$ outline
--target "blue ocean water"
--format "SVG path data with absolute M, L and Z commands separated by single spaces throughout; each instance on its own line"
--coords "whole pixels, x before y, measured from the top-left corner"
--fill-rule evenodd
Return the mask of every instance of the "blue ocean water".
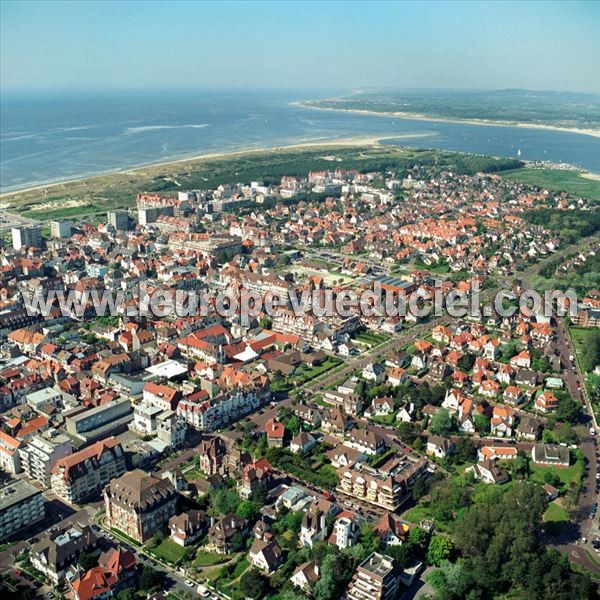
M 600 139 L 584 135 L 548 130 L 449 123 L 310 109 L 297 106 L 293 102 L 323 96 L 323 92 L 235 91 L 191 91 L 78 94 L 59 96 L 3 96 L 0 108 L 0 188 L 3 192 L 45 183 L 214 152 L 257 147 L 272 147 L 292 143 L 375 134 L 390 143 L 416 147 L 445 149 L 484 154 L 516 157 L 519 150 L 521 159 L 567 162 L 600 174 Z

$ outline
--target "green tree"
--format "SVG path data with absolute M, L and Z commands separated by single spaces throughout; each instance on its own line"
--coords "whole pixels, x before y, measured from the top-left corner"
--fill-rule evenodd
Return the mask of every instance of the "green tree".
M 145 565 L 142 570 L 138 583 L 141 590 L 145 591 L 149 591 L 159 586 L 162 579 L 161 575 L 155 570 L 149 566 Z
M 242 500 L 237 508 L 237 515 L 248 520 L 252 522 L 255 521 L 258 516 L 259 512 L 259 507 L 255 502 L 248 500 Z
M 78 562 L 81 568 L 86 571 L 93 567 L 98 565 L 98 557 L 92 553 L 86 552 L 81 552 L 78 559 Z
M 477 431 L 482 435 L 490 432 L 491 428 L 491 422 L 489 418 L 482 414 L 477 414 L 474 418 L 474 424 Z
M 439 435 L 446 435 L 452 432 L 455 427 L 455 423 L 448 410 L 442 408 L 433 415 L 429 429 L 433 433 Z
M 251 568 L 242 575 L 240 579 L 240 586 L 246 596 L 255 599 L 260 599 L 265 598 L 269 589 L 269 584 L 268 580 L 261 572 L 254 568 Z
M 444 536 L 434 535 L 430 541 L 427 553 L 427 560 L 429 564 L 439 566 L 452 555 L 453 549 L 453 545 L 450 539 Z

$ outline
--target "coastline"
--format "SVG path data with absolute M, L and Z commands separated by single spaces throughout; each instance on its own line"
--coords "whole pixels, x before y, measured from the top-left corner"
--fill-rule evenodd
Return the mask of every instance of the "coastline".
M 485 119 L 463 119 L 447 117 L 436 117 L 418 113 L 404 112 L 399 111 L 395 112 L 381 112 L 364 109 L 358 109 L 338 108 L 314 106 L 303 101 L 298 101 L 291 104 L 305 108 L 316 110 L 353 113 L 390 118 L 400 118 L 436 122 L 440 122 L 461 124 L 484 125 L 503 127 L 514 127 L 547 130 L 585 135 L 593 137 L 600 138 L 600 130 L 564 127 L 533 123 L 514 122 L 506 121 L 507 122 Z
M 285 145 L 271 146 L 230 150 L 200 154 L 183 158 L 142 164 L 131 167 L 75 177 L 57 181 L 37 184 L 0 193 L 0 199 L 3 200 L 41 190 L 47 192 L 55 188 L 59 188 L 71 184 L 80 184 L 88 180 L 119 175 L 132 175 L 143 174 L 146 170 L 156 168 L 167 168 L 172 165 L 180 165 L 184 163 L 193 163 L 208 160 L 272 152 L 278 152 L 305 148 L 324 149 L 339 147 L 380 146 L 379 140 L 385 139 L 385 136 L 366 135 L 361 136 L 298 142 Z M 429 137 L 429 134 L 407 134 L 403 136 L 394 136 L 394 139 L 421 137 Z M 2 210 L 11 206 L 2 206 Z

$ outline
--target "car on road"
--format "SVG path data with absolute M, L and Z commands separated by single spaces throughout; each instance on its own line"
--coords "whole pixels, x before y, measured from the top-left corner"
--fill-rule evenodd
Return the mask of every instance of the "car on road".
M 190 580 L 187 580 L 184 582 L 186 586 L 190 587 L 194 587 L 195 584 Z

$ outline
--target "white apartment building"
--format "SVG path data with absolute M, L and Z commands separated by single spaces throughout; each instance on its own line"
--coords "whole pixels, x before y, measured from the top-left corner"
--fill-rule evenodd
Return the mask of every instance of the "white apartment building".
M 21 465 L 24 472 L 29 478 L 40 482 L 46 485 L 49 481 L 51 470 L 55 463 L 60 459 L 72 453 L 72 446 L 70 438 L 53 430 L 49 430 L 33 437 L 20 449 Z

